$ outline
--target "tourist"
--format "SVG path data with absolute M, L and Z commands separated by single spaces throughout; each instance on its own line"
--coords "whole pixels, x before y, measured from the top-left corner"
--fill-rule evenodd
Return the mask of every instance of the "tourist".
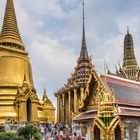
M 74 140 L 78 140 L 77 133 L 74 133 Z
M 80 134 L 79 135 L 77 139 L 78 140 L 82 140 L 82 138 Z
M 43 125 L 41 123 L 40 127 L 40 131 L 43 138 L 45 137 L 45 130 Z

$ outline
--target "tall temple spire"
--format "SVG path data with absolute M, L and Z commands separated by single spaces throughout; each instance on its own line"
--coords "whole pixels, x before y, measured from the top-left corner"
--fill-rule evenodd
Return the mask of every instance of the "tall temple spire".
M 119 72 L 117 69 L 116 74 L 117 76 L 129 79 L 131 80 L 140 81 L 140 69 L 138 65 L 137 66 L 137 62 L 136 60 L 134 51 L 133 38 L 131 34 L 130 33 L 128 25 L 127 28 L 127 32 L 124 39 L 124 54 L 123 63 L 122 68 L 119 63 L 119 65 L 120 69 L 119 67 Z
M 42 100 L 45 100 L 47 98 L 48 99 L 46 91 L 46 88 L 44 86 L 44 91 Z
M 7 0 L 7 2 L 5 12 L 4 18 L 3 25 L 0 36 L 0 44 L 5 46 L 9 46 L 9 45 L 16 48 L 24 50 L 24 46 L 20 36 L 19 30 L 17 24 L 16 16 L 14 7 L 13 0 Z
M 123 67 L 137 66 L 137 63 L 135 57 L 134 49 L 133 42 L 133 38 L 131 34 L 129 33 L 129 29 L 127 26 L 127 34 L 125 35 L 124 42 L 124 54 L 123 63 Z
M 86 42 L 85 31 L 85 22 L 84 24 L 85 20 L 84 5 L 84 1 L 83 3 L 83 31 L 82 40 L 82 44 L 81 48 L 80 57 L 81 59 L 85 59 L 89 58 L 87 50 Z

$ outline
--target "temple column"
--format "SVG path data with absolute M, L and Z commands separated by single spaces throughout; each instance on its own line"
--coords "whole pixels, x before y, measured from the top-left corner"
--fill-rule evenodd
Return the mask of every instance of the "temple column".
M 126 140 L 127 140 L 131 139 L 129 138 L 130 132 L 129 128 L 130 126 L 129 122 L 130 124 L 130 120 L 125 120 L 125 135 L 124 136 Z
M 100 140 L 105 140 L 105 136 L 103 131 L 100 131 Z M 95 138 L 97 136 L 94 136 L 94 140 Z
M 140 121 L 138 122 L 138 126 L 137 131 L 138 129 L 137 134 L 137 138 L 138 136 L 137 140 L 140 140 Z
M 60 120 L 60 96 L 58 94 L 57 99 L 57 121 L 59 124 Z
M 38 120 L 38 115 L 37 111 L 38 101 L 34 100 L 32 103 L 32 110 L 31 117 L 32 117 L 31 121 L 33 122 L 37 122 Z
M 133 127 L 130 127 L 134 124 L 133 123 L 134 122 L 129 123 L 129 138 L 130 140 L 133 139 L 134 136 Z
M 65 123 L 65 102 L 64 99 L 65 101 L 65 96 L 63 92 L 62 94 L 62 122 Z
M 91 140 L 91 134 L 90 136 L 91 133 L 90 132 L 91 128 L 90 123 L 87 127 L 87 134 L 88 140 Z
M 60 113 L 59 118 L 59 119 L 62 123 L 63 121 L 63 110 L 62 97 L 62 92 L 60 96 L 60 100 L 59 104 L 60 106 L 59 105 L 60 110 L 59 115 Z
M 74 113 L 77 113 L 77 91 L 78 90 L 74 89 Z
M 84 94 L 84 88 L 82 86 L 80 89 L 80 100 L 82 101 Z
M 26 101 L 22 101 L 20 104 L 19 113 L 19 120 L 21 121 L 22 119 L 23 122 L 27 122 L 27 111 L 26 107 L 27 109 L 26 105 Z
M 68 114 L 69 118 L 68 116 L 69 120 L 68 122 L 70 123 L 71 121 L 71 93 L 72 92 L 68 91 Z

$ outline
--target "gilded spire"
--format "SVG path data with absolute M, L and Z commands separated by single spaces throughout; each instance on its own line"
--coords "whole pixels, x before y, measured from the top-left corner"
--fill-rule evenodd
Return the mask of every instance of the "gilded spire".
M 85 15 L 84 10 L 84 1 L 83 3 L 83 31 L 82 40 L 82 44 L 81 48 L 80 57 L 81 59 L 85 59 L 89 58 L 87 50 L 86 42 L 85 31 L 85 22 L 84 24 L 85 20 L 84 22 L 85 18 L 85 17 L 84 13 Z
M 131 34 L 129 33 L 129 29 L 127 26 L 127 34 L 125 35 L 124 42 L 124 52 L 123 67 L 137 66 L 137 63 L 135 57 L 134 49 L 133 42 L 133 38 Z
M 4 45 L 5 46 L 9 46 L 9 45 L 16 48 L 24 50 L 24 46 L 22 41 L 20 35 L 17 24 L 16 16 L 14 7 L 13 0 L 7 0 L 6 8 L 5 13 L 3 24 L 2 30 L 0 36 L 0 44 Z
M 133 38 L 131 34 L 130 33 L 128 25 L 127 28 L 127 34 L 125 35 L 124 42 L 124 53 L 123 64 L 121 68 L 120 63 L 119 64 L 119 72 L 117 69 L 116 74 L 118 76 L 132 80 L 139 81 L 138 78 L 139 80 L 139 76 L 138 74 L 140 70 L 139 69 L 139 65 L 138 67 L 137 62 L 136 60 L 134 51 Z
M 42 100 L 45 100 L 47 98 L 48 99 L 46 91 L 46 88 L 44 86 L 44 92 Z

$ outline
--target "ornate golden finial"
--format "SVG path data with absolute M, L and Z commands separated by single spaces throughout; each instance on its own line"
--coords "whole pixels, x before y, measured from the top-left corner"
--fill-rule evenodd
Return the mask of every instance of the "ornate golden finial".
M 44 91 L 42 100 L 48 100 L 46 89 L 45 85 L 44 87 Z
M 44 95 L 47 95 L 46 91 L 46 87 L 44 85 Z
M 14 7 L 13 0 L 7 0 L 6 8 L 5 13 L 3 24 L 2 30 L 0 36 L 0 44 L 5 45 L 3 46 L 7 46 L 10 45 L 15 47 L 16 48 L 24 50 L 24 46 L 22 41 L 20 35 L 17 24 L 16 16 Z

